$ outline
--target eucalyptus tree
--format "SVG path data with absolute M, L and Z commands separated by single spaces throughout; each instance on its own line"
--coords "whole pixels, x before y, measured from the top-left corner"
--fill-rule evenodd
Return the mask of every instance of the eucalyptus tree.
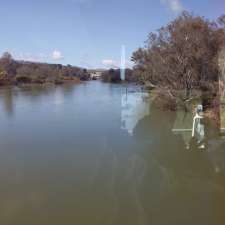
M 224 20 L 225 22 L 224 15 L 216 22 L 212 22 L 202 17 L 193 15 L 187 12 L 183 12 L 181 15 L 164 27 L 160 28 L 156 33 L 150 33 L 144 47 L 139 49 L 133 53 L 132 59 L 135 64 L 134 69 L 143 81 L 149 81 L 156 85 L 162 90 L 175 99 L 183 101 L 188 100 L 194 96 L 194 90 L 208 91 L 213 92 L 217 91 L 218 76 L 219 72 L 218 65 L 218 53 L 225 42 Z

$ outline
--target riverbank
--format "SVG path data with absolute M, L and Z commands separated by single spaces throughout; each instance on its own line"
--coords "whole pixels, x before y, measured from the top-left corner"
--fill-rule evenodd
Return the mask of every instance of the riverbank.
M 17 86 L 22 87 L 26 86 L 43 85 L 47 85 L 45 86 L 51 85 L 55 85 L 72 84 L 80 84 L 82 81 L 78 78 L 75 77 L 71 78 L 65 78 L 67 77 L 53 80 L 41 80 L 37 81 L 27 80 L 19 80 L 19 81 L 15 79 L 0 84 L 0 88 L 2 87 L 13 86 Z
M 0 60 L 0 86 L 9 85 L 33 84 L 53 83 L 57 85 L 69 82 L 74 83 L 78 83 L 81 81 L 90 80 L 90 75 L 87 70 L 88 69 L 73 66 L 69 65 L 55 64 L 42 63 L 23 61 L 14 60 L 10 54 L 11 53 L 4 53 Z

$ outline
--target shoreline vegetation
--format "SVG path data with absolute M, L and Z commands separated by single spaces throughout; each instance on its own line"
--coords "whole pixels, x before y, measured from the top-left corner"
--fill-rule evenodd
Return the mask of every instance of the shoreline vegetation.
M 148 90 L 156 89 L 158 104 L 161 102 L 164 107 L 173 110 L 180 106 L 187 110 L 189 103 L 199 98 L 205 111 L 212 111 L 213 117 L 220 118 L 220 97 L 224 96 L 225 84 L 225 14 L 221 16 L 215 21 L 211 21 L 203 17 L 194 15 L 188 12 L 184 11 L 179 16 L 169 23 L 156 31 L 149 34 L 144 46 L 136 50 L 133 54 L 131 58 L 134 64 L 132 69 L 125 69 L 126 75 L 126 82 L 133 82 L 141 84 Z M 76 83 L 83 81 L 99 79 L 95 75 L 95 69 L 93 71 L 69 65 L 38 63 L 14 60 L 10 54 L 6 52 L 0 59 L 0 85 L 40 84 L 52 83 L 57 85 L 70 82 Z M 101 70 L 100 78 L 103 82 L 120 83 L 120 69 Z
M 200 101 L 198 103 L 203 105 L 203 110 L 218 123 L 218 128 L 220 121 L 220 113 L 221 99 L 224 95 L 225 85 L 224 86 L 225 76 L 225 14 L 221 16 L 215 21 L 211 21 L 203 17 L 194 15 L 185 11 L 175 19 L 155 32 L 149 34 L 144 46 L 133 53 L 132 60 L 134 63 L 133 73 L 139 77 L 140 82 L 144 83 L 148 82 L 152 85 L 156 87 L 158 95 L 157 98 L 159 106 L 160 102 L 166 109 L 175 110 L 180 106 L 187 110 L 191 103 L 197 99 Z
M 101 80 L 104 82 L 109 83 L 120 83 L 121 81 L 120 69 L 108 69 L 110 70 L 105 70 L 102 74 Z M 125 71 L 126 76 L 125 79 L 126 82 L 135 82 L 135 83 L 139 82 L 138 76 L 134 73 L 132 69 L 126 68 Z
M 33 62 L 22 61 L 14 60 L 9 52 L 5 52 L 0 59 L 0 86 L 13 85 L 17 85 L 40 84 L 52 84 L 59 85 L 65 83 L 80 83 L 81 81 L 85 81 L 90 79 L 90 75 L 86 69 L 73 66 L 69 65 L 65 66 L 60 64 L 53 64 Z
M 219 126 L 221 115 L 221 107 L 225 94 L 225 14 L 221 16 L 215 21 L 211 21 L 203 17 L 194 15 L 185 11 L 175 19 L 155 32 L 150 33 L 143 47 L 136 50 L 133 54 L 131 59 L 134 65 L 132 70 L 126 69 L 127 81 L 137 82 L 149 91 L 154 90 L 155 100 L 160 108 L 167 110 L 175 110 L 182 107 L 185 111 L 193 111 L 193 105 L 202 104 L 205 115 L 209 118 L 214 120 Z M 106 71 L 101 75 L 104 82 L 110 82 L 117 83 L 121 82 L 119 69 L 115 70 L 111 69 Z

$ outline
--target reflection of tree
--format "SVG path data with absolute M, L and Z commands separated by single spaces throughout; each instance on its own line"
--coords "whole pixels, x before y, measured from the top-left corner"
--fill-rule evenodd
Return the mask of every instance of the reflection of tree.
M 113 137 L 108 137 L 104 135 L 104 145 L 101 146 L 102 155 L 92 156 L 96 158 L 96 166 L 91 170 L 95 171 L 90 187 L 90 191 L 88 197 L 92 200 L 93 205 L 98 201 L 98 207 L 93 207 L 91 211 L 91 215 L 98 215 L 92 224 L 98 224 L 104 221 L 104 224 L 138 224 L 142 225 L 155 224 L 159 225 L 190 224 L 219 224 L 223 225 L 223 210 L 225 209 L 224 192 L 225 183 L 224 182 L 224 167 L 223 146 L 215 144 L 215 140 L 211 139 L 210 148 L 216 151 L 210 153 L 200 150 L 194 141 L 190 150 L 186 150 L 185 144 L 179 135 L 173 135 L 172 130 L 177 113 L 159 110 L 152 104 L 150 115 L 140 120 L 134 129 L 132 137 L 122 130 L 113 130 Z M 195 217 L 195 221 L 191 220 Z
M 61 88 L 63 91 L 65 97 L 68 96 L 69 96 L 73 93 L 74 89 L 75 88 L 77 88 L 73 85 L 75 84 L 64 84 L 66 85 L 62 85 Z
M 13 107 L 14 107 L 13 102 L 13 96 L 12 89 L 10 88 L 8 88 L 4 90 L 3 93 L 3 99 L 5 110 L 10 117 L 12 115 L 14 110 Z
M 185 149 L 185 145 L 180 136 L 174 135 L 171 131 L 175 117 L 172 112 L 165 112 L 151 108 L 151 116 L 144 118 L 135 128 L 134 135 L 137 139 L 137 143 L 146 143 L 144 148 L 138 150 L 139 156 L 145 160 L 145 171 L 144 175 L 139 186 L 139 195 L 140 201 L 147 215 L 149 224 L 200 224 L 224 224 L 223 210 L 225 209 L 224 192 L 225 183 L 222 179 L 224 172 L 220 171 L 220 175 L 216 174 L 214 169 L 217 157 L 215 155 L 221 154 L 221 145 L 216 146 L 220 151 L 214 152 L 214 158 L 206 152 L 200 151 L 195 144 L 191 145 L 190 151 Z M 215 149 L 215 144 L 212 143 L 212 148 Z M 220 163 L 224 165 L 224 158 Z M 195 218 L 195 221 L 191 221 L 191 218 Z M 149 138 L 149 142 L 145 141 Z

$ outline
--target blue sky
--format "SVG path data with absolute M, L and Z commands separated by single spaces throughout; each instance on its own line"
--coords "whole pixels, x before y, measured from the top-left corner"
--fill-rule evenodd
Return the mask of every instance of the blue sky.
M 157 29 L 164 25 L 175 17 L 184 9 L 206 17 L 210 19 L 215 19 L 225 12 L 225 0 L 40 0 L 36 1 L 28 0 L 10 0 L 4 1 L 2 0 L 0 10 L 0 54 L 7 51 L 13 54 L 14 58 L 19 59 L 76 65 L 91 68 L 98 68 L 115 66 L 119 64 L 120 59 L 121 45 L 126 45 L 126 50 L 127 64 L 130 65 L 129 60 L 131 55 L 134 50 L 143 45 L 148 33 Z

